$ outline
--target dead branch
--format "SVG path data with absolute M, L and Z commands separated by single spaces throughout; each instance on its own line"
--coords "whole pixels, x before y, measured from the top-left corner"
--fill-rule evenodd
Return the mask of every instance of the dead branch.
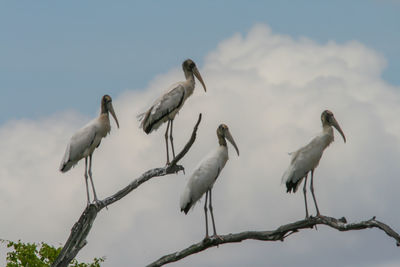
M 195 141 L 198 126 L 201 120 L 201 113 L 195 125 L 190 139 L 180 153 L 172 160 L 171 164 L 164 167 L 156 168 L 147 171 L 128 185 L 111 196 L 104 199 L 96 203 L 91 204 L 86 207 L 79 219 L 74 225 L 71 230 L 71 234 L 57 258 L 51 266 L 54 267 L 67 267 L 70 262 L 75 258 L 78 253 L 87 243 L 86 238 L 90 231 L 97 214 L 104 208 L 112 204 L 121 199 L 145 182 L 155 177 L 158 177 L 179 172 L 184 170 L 183 166 L 177 164 L 179 160 L 185 156 Z
M 338 219 L 326 216 L 322 216 L 318 217 L 312 217 L 292 223 L 280 226 L 276 230 L 268 231 L 248 231 L 239 233 L 224 235 L 220 235 L 221 238 L 212 237 L 208 239 L 203 240 L 198 243 L 192 245 L 185 249 L 164 256 L 147 266 L 150 267 L 162 266 L 162 265 L 180 260 L 190 255 L 200 252 L 209 248 L 228 243 L 240 242 L 249 239 L 264 241 L 284 241 L 284 239 L 302 229 L 312 228 L 317 225 L 326 225 L 340 231 L 360 230 L 370 228 L 377 228 L 382 230 L 389 236 L 396 240 L 396 245 L 400 247 L 400 235 L 390 227 L 384 223 L 377 220 L 374 217 L 369 220 L 353 223 L 348 223 L 344 217 Z
M 390 227 L 384 223 L 377 220 L 374 217 L 369 220 L 363 221 L 356 223 L 348 223 L 344 217 L 339 219 L 326 216 L 312 217 L 292 223 L 280 226 L 276 230 L 268 231 L 249 231 L 219 236 L 222 238 L 213 238 L 205 239 L 200 242 L 182 250 L 162 257 L 148 266 L 161 266 L 168 263 L 174 262 L 193 254 L 200 252 L 209 248 L 227 243 L 234 243 L 249 239 L 264 241 L 282 241 L 286 238 L 302 229 L 311 228 L 321 225 L 326 225 L 340 231 L 360 230 L 370 228 L 377 228 L 383 231 L 389 236 L 396 240 L 396 245 L 400 247 L 400 235 Z M 138 178 L 132 181 L 129 185 L 110 196 L 96 203 L 91 204 L 86 207 L 79 219 L 73 226 L 69 237 L 62 250 L 52 265 L 52 267 L 67 267 L 70 262 L 74 259 L 79 252 L 87 243 L 86 238 L 89 233 L 98 213 L 104 208 L 112 204 L 121 199 L 145 182 L 153 178 L 179 172 L 184 170 L 183 166 L 177 165 L 178 161 L 184 157 L 195 141 L 198 126 L 201 120 L 201 113 L 195 125 L 190 139 L 182 150 L 172 161 L 170 165 L 164 167 L 156 168 L 147 171 Z

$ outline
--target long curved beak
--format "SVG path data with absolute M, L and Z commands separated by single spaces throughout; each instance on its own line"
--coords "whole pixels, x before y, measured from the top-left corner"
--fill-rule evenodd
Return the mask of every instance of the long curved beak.
M 203 87 L 205 92 L 206 92 L 206 87 L 204 82 L 201 76 L 199 71 L 198 71 L 197 67 L 194 67 L 193 69 L 193 73 L 200 82 L 201 83 Z
M 335 118 L 333 118 L 332 126 L 340 133 L 344 141 L 345 144 L 346 142 L 346 138 L 341 128 Z
M 109 111 L 113 117 L 116 123 L 118 128 L 119 128 L 119 123 L 117 117 L 113 108 L 112 102 L 109 102 L 107 105 L 107 107 Z
M 236 151 L 239 157 L 239 150 L 228 128 L 225 132 L 225 136 L 228 141 L 232 144 Z

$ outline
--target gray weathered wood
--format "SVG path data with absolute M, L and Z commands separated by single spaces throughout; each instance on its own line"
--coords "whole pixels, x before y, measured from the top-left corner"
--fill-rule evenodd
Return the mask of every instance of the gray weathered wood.
M 322 216 L 318 217 L 312 217 L 292 223 L 280 226 L 276 230 L 268 231 L 247 231 L 239 233 L 224 235 L 219 235 L 219 237 L 212 237 L 208 239 L 205 239 L 182 250 L 164 256 L 147 266 L 150 267 L 162 266 L 162 265 L 180 260 L 190 255 L 200 252 L 209 248 L 228 243 L 240 242 L 249 239 L 264 241 L 284 241 L 285 238 L 294 233 L 298 232 L 302 229 L 312 228 L 317 225 L 326 225 L 338 230 L 341 231 L 360 230 L 370 228 L 377 228 L 382 230 L 389 236 L 396 240 L 396 245 L 400 247 L 400 235 L 390 227 L 384 223 L 377 220 L 374 217 L 369 220 L 353 223 L 347 223 L 345 218 L 336 219 L 328 216 Z
M 134 180 L 128 185 L 111 196 L 97 202 L 98 203 L 93 203 L 86 207 L 79 219 L 74 225 L 71 230 L 71 233 L 68 239 L 60 253 L 52 265 L 52 267 L 67 267 L 70 262 L 75 258 L 78 253 L 87 243 L 86 238 L 89 233 L 98 213 L 104 208 L 112 204 L 121 199 L 145 182 L 152 178 L 163 176 L 179 172 L 184 170 L 183 166 L 177 164 L 180 159 L 183 158 L 193 144 L 195 140 L 198 127 L 201 120 L 201 113 L 196 123 L 189 141 L 178 155 L 172 160 L 171 164 L 164 167 L 156 168 L 147 171 L 138 178 Z

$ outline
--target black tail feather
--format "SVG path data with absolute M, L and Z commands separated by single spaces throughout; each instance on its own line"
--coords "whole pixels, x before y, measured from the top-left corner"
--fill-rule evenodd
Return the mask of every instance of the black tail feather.
M 181 208 L 181 213 L 183 211 L 186 215 L 188 213 L 192 205 L 192 201 L 191 201 L 189 202 L 188 202 L 186 206 L 183 208 Z
M 61 172 L 65 172 L 65 170 L 66 164 L 63 164 L 63 165 L 60 169 Z
M 150 125 L 145 128 L 144 129 L 145 133 L 148 134 L 152 131 L 152 125 Z
M 294 194 L 297 190 L 299 185 L 303 179 L 299 179 L 299 180 L 295 182 L 291 181 L 286 182 L 287 192 L 288 193 L 293 192 Z

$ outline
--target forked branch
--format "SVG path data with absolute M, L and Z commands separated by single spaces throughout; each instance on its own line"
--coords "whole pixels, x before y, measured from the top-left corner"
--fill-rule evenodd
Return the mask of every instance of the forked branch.
M 111 196 L 90 205 L 86 207 L 79 219 L 74 225 L 71 230 L 71 233 L 66 243 L 57 258 L 52 265 L 52 267 L 66 267 L 75 258 L 78 253 L 87 243 L 86 239 L 91 229 L 93 223 L 98 213 L 104 208 L 112 204 L 121 199 L 145 182 L 155 177 L 159 177 L 185 170 L 183 166 L 177 164 L 180 159 L 182 159 L 192 146 L 195 140 L 198 127 L 201 121 L 201 115 L 200 113 L 197 122 L 195 125 L 190 139 L 180 153 L 172 160 L 171 164 L 164 167 L 156 168 L 147 171 L 138 178 L 134 180 L 128 185 Z
M 339 219 L 326 216 L 322 216 L 318 217 L 312 217 L 292 223 L 280 226 L 276 230 L 268 231 L 249 231 L 238 233 L 218 236 L 221 238 L 214 237 L 207 239 L 205 239 L 182 250 L 164 256 L 147 266 L 150 267 L 162 266 L 162 265 L 180 260 L 190 255 L 200 252 L 209 248 L 228 243 L 240 242 L 249 239 L 264 241 L 282 241 L 290 235 L 298 232 L 302 229 L 312 228 L 317 225 L 326 225 L 340 231 L 360 230 L 370 228 L 377 228 L 382 230 L 389 236 L 396 240 L 396 245 L 400 247 L 400 235 L 390 227 L 384 223 L 377 220 L 374 217 L 369 220 L 353 223 L 348 223 L 344 217 Z

